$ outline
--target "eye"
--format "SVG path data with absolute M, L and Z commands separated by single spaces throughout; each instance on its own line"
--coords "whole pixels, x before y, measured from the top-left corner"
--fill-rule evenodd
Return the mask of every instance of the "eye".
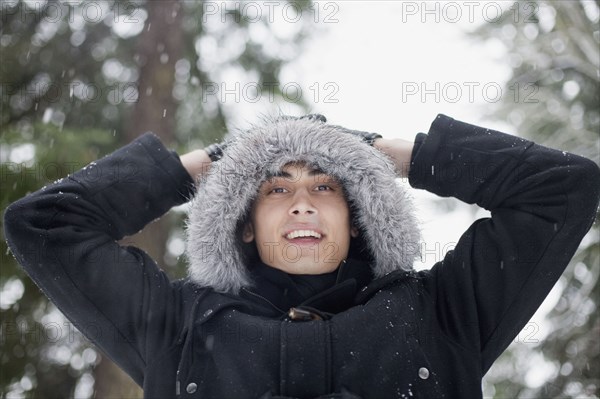
M 276 187 L 272 189 L 271 188 L 270 193 L 282 193 L 286 192 L 286 189 L 282 187 Z
M 331 186 L 324 184 L 320 185 L 319 184 L 316 188 L 317 191 L 333 191 L 333 188 Z

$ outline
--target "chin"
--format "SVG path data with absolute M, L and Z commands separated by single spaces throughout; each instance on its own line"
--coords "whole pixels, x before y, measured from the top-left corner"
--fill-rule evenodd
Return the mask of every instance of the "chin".
M 315 275 L 328 273 L 333 271 L 337 268 L 338 264 L 328 263 L 316 263 L 312 260 L 308 260 L 304 262 L 300 259 L 298 262 L 292 263 L 287 263 L 285 271 L 291 274 L 311 274 Z

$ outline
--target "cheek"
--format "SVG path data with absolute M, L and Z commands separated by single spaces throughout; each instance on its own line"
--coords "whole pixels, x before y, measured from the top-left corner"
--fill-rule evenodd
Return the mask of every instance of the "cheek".
M 343 220 L 349 220 L 350 216 L 350 212 L 349 207 L 345 199 L 343 198 L 339 198 L 337 202 L 335 203 L 334 207 L 336 214 L 337 212 L 337 217 Z
M 349 231 L 350 225 L 350 213 L 345 202 L 340 201 L 339 203 L 331 204 L 323 209 L 323 214 L 327 215 L 327 219 L 329 222 L 330 227 L 334 227 L 338 230 L 340 230 L 339 236 L 343 230 L 345 236 L 345 230 Z
M 271 239 L 277 230 L 280 211 L 272 204 L 268 205 L 260 205 L 255 208 L 254 212 L 253 225 L 254 223 L 256 237 L 260 240 Z

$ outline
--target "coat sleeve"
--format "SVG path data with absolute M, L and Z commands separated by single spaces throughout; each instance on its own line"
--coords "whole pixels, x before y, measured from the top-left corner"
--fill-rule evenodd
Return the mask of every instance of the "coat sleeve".
M 437 318 L 444 333 L 464 347 L 479 351 L 483 375 L 534 314 L 562 273 L 594 220 L 598 205 L 600 172 L 596 164 L 589 160 L 572 154 L 547 148 L 514 136 L 464 123 L 439 114 L 427 134 L 418 134 L 408 180 L 413 187 L 423 189 L 444 197 L 452 196 L 471 204 L 476 204 L 490 211 L 491 217 L 475 221 L 462 236 L 454 249 L 425 274 L 426 289 L 435 301 Z
M 11 251 L 31 278 L 84 335 L 94 342 L 141 385 L 143 381 L 143 371 L 151 352 L 147 349 L 169 344 L 156 342 L 176 335 L 178 292 L 163 271 L 142 251 L 136 248 L 120 246 L 116 241 L 139 230 L 174 206 L 185 202 L 193 193 L 193 181 L 175 154 L 165 148 L 155 135 L 147 133 L 128 145 L 72 174 L 10 205 L 4 215 L 5 235 Z M 162 334 L 151 334 L 159 330 Z

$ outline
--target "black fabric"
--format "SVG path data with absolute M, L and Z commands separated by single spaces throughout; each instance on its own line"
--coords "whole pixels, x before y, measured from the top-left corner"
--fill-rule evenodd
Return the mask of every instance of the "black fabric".
M 350 259 L 342 262 L 336 270 L 325 274 L 315 275 L 289 274 L 258 261 L 250 270 L 255 284 L 252 291 L 262 297 L 285 313 L 292 307 L 303 305 L 310 306 L 327 313 L 337 313 L 348 308 L 352 305 L 357 289 L 364 287 L 372 281 L 373 277 L 369 266 L 366 262 Z M 262 299 L 256 296 L 247 296 L 251 299 L 260 303 Z
M 30 276 L 75 326 L 141 385 L 147 398 L 193 397 L 199 398 L 316 397 L 381 398 L 386 397 L 445 398 L 481 398 L 481 377 L 535 312 L 563 271 L 596 216 L 600 187 L 600 171 L 594 163 L 578 156 L 542 147 L 523 139 L 468 124 L 440 115 L 426 134 L 420 135 L 411 160 L 410 185 L 443 196 L 449 196 L 490 209 L 491 217 L 475 221 L 460 238 L 454 248 L 428 270 L 417 272 L 394 272 L 360 287 L 369 279 L 361 266 L 338 270 L 339 281 L 330 286 L 332 276 L 286 281 L 286 287 L 298 290 L 297 297 L 284 299 L 334 315 L 323 321 L 294 322 L 280 315 L 288 309 L 266 306 L 257 289 L 281 305 L 283 294 L 273 287 L 286 276 L 257 273 L 257 286 L 240 296 L 220 294 L 184 279 L 172 281 L 144 251 L 116 243 L 125 235 L 132 234 L 193 194 L 193 181 L 176 157 L 149 133 L 97 162 L 10 205 L 5 212 L 4 227 L 9 249 Z

